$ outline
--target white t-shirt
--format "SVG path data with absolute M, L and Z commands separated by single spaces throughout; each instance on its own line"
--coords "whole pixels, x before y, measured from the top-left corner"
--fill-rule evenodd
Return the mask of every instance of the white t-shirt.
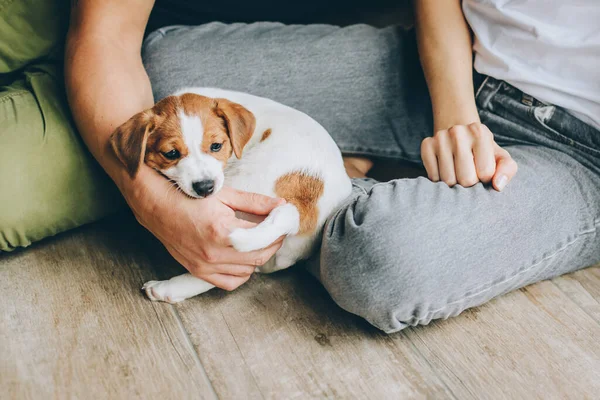
M 462 6 L 465 17 L 474 33 L 475 68 L 479 73 L 503 80 L 541 101 L 563 107 L 588 124 L 600 129 L 600 0 L 464 0 Z

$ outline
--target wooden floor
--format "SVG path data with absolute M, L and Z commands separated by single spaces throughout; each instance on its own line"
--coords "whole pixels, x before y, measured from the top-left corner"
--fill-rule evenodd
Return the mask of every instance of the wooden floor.
M 0 399 L 98 398 L 223 399 L 352 398 L 394 399 L 415 398 L 501 399 L 600 398 L 600 267 L 592 268 L 516 291 L 456 318 L 386 336 L 358 318 L 339 309 L 314 279 L 298 268 L 269 276 L 255 276 L 249 283 L 232 293 L 215 290 L 175 306 L 147 301 L 138 289 L 146 280 L 168 277 L 180 270 L 156 242 L 126 214 L 49 240 L 25 250 L 0 256 Z

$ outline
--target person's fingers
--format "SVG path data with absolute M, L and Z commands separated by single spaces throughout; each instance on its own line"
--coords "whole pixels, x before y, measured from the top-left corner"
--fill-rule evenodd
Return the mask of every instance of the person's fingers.
M 475 140 L 473 146 L 473 154 L 477 176 L 480 181 L 484 183 L 489 183 L 493 178 L 496 168 L 496 161 L 494 151 L 494 147 L 493 134 L 484 124 L 470 124 L 469 127 Z
M 231 291 L 237 288 L 250 279 L 251 275 L 241 277 L 237 276 L 222 274 L 212 274 L 210 275 L 204 276 L 200 278 L 210 283 L 219 288 L 229 291 Z
M 225 188 L 218 193 L 218 195 L 222 202 L 231 208 L 237 211 L 241 211 L 258 215 L 264 215 L 268 214 L 276 207 L 285 203 L 284 199 L 270 197 L 255 193 L 246 192 L 230 188 Z
M 473 151 L 472 147 L 473 143 L 472 138 L 467 129 L 454 127 L 451 133 L 450 138 L 452 143 L 452 147 L 454 156 L 454 162 L 456 178 L 457 183 L 464 187 L 470 187 L 479 182 L 475 167 Z
M 246 229 L 250 229 L 255 227 L 259 224 L 258 223 L 249 221 L 243 219 L 235 218 L 229 222 L 229 233 L 235 229 L 239 228 Z
M 168 246 L 169 253 L 195 277 L 202 279 L 222 289 L 230 291 L 238 287 L 249 279 L 251 275 L 254 271 L 255 267 L 247 265 L 223 265 L 215 266 L 203 264 L 196 262 L 190 262 L 176 249 Z M 217 270 L 220 272 L 215 272 Z
M 220 274 L 236 276 L 241 277 L 245 277 L 251 275 L 255 271 L 256 266 L 245 265 L 223 264 L 213 265 L 215 264 L 211 264 L 207 266 L 207 274 Z
M 209 248 L 217 251 L 222 248 L 231 246 L 229 237 L 232 231 L 238 228 L 249 229 L 256 227 L 258 224 L 248 221 L 236 218 L 233 214 L 226 216 L 218 216 L 210 223 L 201 227 L 206 240 L 199 245 L 200 252 L 204 253 L 202 258 L 210 262 L 220 262 L 220 260 L 211 260 L 213 257 L 205 253 L 210 253 Z
M 496 171 L 492 180 L 493 186 L 497 191 L 502 191 L 515 175 L 517 173 L 518 167 L 517 163 L 514 161 L 508 152 L 497 145 L 495 145 Z
M 251 222 L 257 224 L 264 221 L 268 216 L 269 215 L 259 215 L 247 213 L 239 211 L 235 211 L 235 218 Z
M 421 146 L 421 157 L 429 179 L 434 182 L 438 182 L 440 178 L 438 167 L 438 162 L 435 151 L 435 142 L 433 137 L 428 137 L 422 141 Z
M 281 241 L 279 240 L 270 248 L 252 253 L 250 259 L 252 262 L 241 263 L 237 264 L 224 262 L 220 264 L 212 263 L 206 261 L 195 260 L 191 262 L 179 251 L 171 246 L 166 248 L 172 256 L 193 275 L 199 278 L 203 279 L 207 276 L 213 274 L 221 274 L 244 277 L 252 274 L 257 266 L 263 265 L 281 246 Z M 221 258 L 234 258 L 239 255 L 245 253 L 239 253 L 229 246 L 215 251 L 215 255 L 211 261 Z M 242 257 L 236 257 L 240 260 L 245 261 Z
M 204 269 L 200 263 L 190 263 L 178 250 L 171 247 L 166 247 L 170 254 L 194 276 L 225 290 L 229 291 L 233 290 L 246 282 L 254 271 L 255 267 L 247 265 L 221 265 L 216 267 L 204 265 Z M 218 273 L 212 272 L 217 269 L 226 273 Z
M 452 187 L 457 183 L 456 178 L 452 149 L 452 145 L 449 134 L 449 131 L 445 130 L 437 132 L 435 137 L 436 141 L 436 152 L 440 179 L 448 185 Z
M 279 238 L 272 244 L 266 248 L 249 252 L 239 252 L 232 247 L 225 248 L 220 251 L 220 263 L 246 265 L 255 266 L 255 267 L 264 265 L 275 253 L 282 245 L 283 238 Z

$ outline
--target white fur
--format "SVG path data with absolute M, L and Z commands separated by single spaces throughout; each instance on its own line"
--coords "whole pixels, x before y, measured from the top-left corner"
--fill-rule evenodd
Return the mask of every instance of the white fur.
M 311 235 L 295 236 L 299 228 L 299 213 L 295 206 L 289 203 L 276 208 L 261 224 L 251 229 L 235 229 L 230 236 L 231 244 L 239 251 L 251 251 L 266 247 L 282 235 L 288 235 L 273 259 L 260 268 L 260 272 L 271 272 L 289 267 L 299 260 L 308 257 L 319 239 L 324 222 L 331 213 L 351 192 L 350 180 L 345 171 L 340 151 L 328 133 L 320 124 L 304 113 L 271 100 L 244 93 L 212 88 L 187 88 L 174 94 L 193 93 L 214 98 L 225 98 L 243 106 L 253 113 L 256 119 L 256 127 L 253 136 L 243 151 L 243 157 L 239 160 L 232 156 L 223 172 L 219 163 L 212 157 L 201 152 L 202 124 L 198 118 L 181 115 L 182 129 L 188 148 L 193 148 L 188 156 L 164 174 L 178 183 L 183 191 L 196 197 L 191 186 L 192 181 L 215 178 L 215 192 L 227 185 L 240 190 L 275 196 L 274 187 L 278 178 L 288 173 L 301 171 L 309 175 L 317 177 L 324 182 L 324 192 L 318 202 L 317 230 Z M 210 284 L 187 273 L 164 282 L 150 281 L 143 287 L 151 300 L 177 302 L 204 292 L 212 288 Z M 269 128 L 273 132 L 265 141 L 260 142 L 263 132 Z M 211 159 L 218 163 L 218 167 L 207 158 Z
M 150 281 L 145 283 L 142 288 L 150 300 L 157 301 L 162 301 L 174 304 L 212 289 L 214 285 L 197 278 L 188 273 L 163 281 Z
M 298 210 L 294 205 L 288 203 L 274 209 L 265 220 L 255 227 L 248 229 L 243 229 L 239 228 L 232 231 L 229 237 L 231 243 L 235 249 L 241 252 L 247 252 L 260 249 L 267 247 L 281 236 L 286 235 L 294 235 L 299 231 L 300 217 Z

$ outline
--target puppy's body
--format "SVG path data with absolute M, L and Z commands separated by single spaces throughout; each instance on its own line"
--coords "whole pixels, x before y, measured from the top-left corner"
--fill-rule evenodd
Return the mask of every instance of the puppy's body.
M 146 162 L 176 182 L 183 191 L 193 196 L 199 180 L 215 182 L 209 194 L 225 185 L 244 191 L 285 198 L 287 203 L 274 209 L 264 221 L 253 229 L 236 229 L 229 235 L 233 247 L 240 251 L 252 251 L 266 247 L 282 235 L 287 235 L 281 248 L 269 262 L 260 268 L 260 272 L 271 272 L 291 266 L 297 261 L 308 257 L 320 235 L 325 220 L 351 192 L 351 184 L 344 168 L 340 151 L 325 129 L 306 114 L 271 100 L 244 93 L 212 88 L 189 88 L 176 92 L 174 106 L 170 113 L 176 112 L 185 149 L 181 151 L 187 155 L 175 164 L 162 168 L 147 161 L 150 157 L 146 148 Z M 208 290 L 214 286 L 188 274 L 160 282 L 152 281 L 143 286 L 147 294 L 153 300 L 177 302 Z M 220 160 L 225 154 L 218 155 L 200 151 L 207 146 L 206 140 L 218 140 L 207 131 L 213 123 L 204 109 L 194 109 L 191 103 L 204 104 L 199 99 L 213 99 L 215 103 L 205 107 L 217 107 L 220 102 L 231 104 L 235 110 L 242 110 L 241 114 L 218 110 L 213 113 L 222 117 L 226 123 L 232 150 L 229 159 Z M 124 137 L 118 138 L 119 129 L 112 144 L 119 156 Z M 174 116 L 165 116 L 158 112 L 162 119 Z M 255 120 L 249 121 L 248 112 Z M 190 98 L 190 93 L 200 96 Z M 242 131 L 248 127 L 247 135 Z
M 231 158 L 224 169 L 225 185 L 241 190 L 276 197 L 282 197 L 294 204 L 294 196 L 311 196 L 304 193 L 293 193 L 294 189 L 284 186 L 281 178 L 290 177 L 290 186 L 299 184 L 298 191 L 303 191 L 302 185 L 314 186 L 303 190 L 315 191 L 319 189 L 312 178 L 318 179 L 322 184 L 322 194 L 318 197 L 316 205 L 317 217 L 313 230 L 296 236 L 288 236 L 276 256 L 283 260 L 274 269 L 280 269 L 292 265 L 295 261 L 308 257 L 314 242 L 328 216 L 350 193 L 351 189 L 350 181 L 345 171 L 340 151 L 334 141 L 322 126 L 306 114 L 272 100 L 238 92 L 207 88 L 183 89 L 180 93 L 194 93 L 213 98 L 225 98 L 241 105 L 253 113 L 256 119 L 256 127 L 250 140 L 244 149 L 244 154 L 241 159 Z M 247 238 L 232 237 L 233 246 L 240 250 L 249 251 L 265 247 L 278 237 L 263 245 L 252 245 L 253 241 L 260 242 L 261 237 L 250 231 Z M 271 272 L 274 267 L 268 265 L 261 268 L 261 272 Z

